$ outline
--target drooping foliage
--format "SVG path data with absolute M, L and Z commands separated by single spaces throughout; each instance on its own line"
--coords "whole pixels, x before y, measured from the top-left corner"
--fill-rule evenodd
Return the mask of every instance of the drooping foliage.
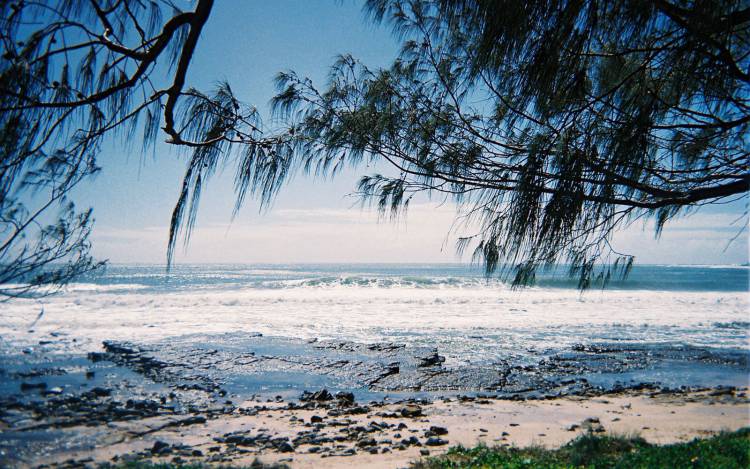
M 477 231 L 459 240 L 459 251 L 471 247 L 489 272 L 511 273 L 517 284 L 531 283 L 538 267 L 567 262 L 585 288 L 596 275 L 606 280 L 613 266 L 627 270 L 633 258 L 616 253 L 609 244 L 613 230 L 642 217 L 654 217 L 657 228 L 698 206 L 745 197 L 750 183 L 747 134 L 750 81 L 750 5 L 739 0 L 609 1 L 545 0 L 368 0 L 365 8 L 371 20 L 390 24 L 402 44 L 402 51 L 389 68 L 372 69 L 349 56 L 342 56 L 332 67 L 328 84 L 321 88 L 293 72 L 279 74 L 274 109 L 283 124 L 274 132 L 264 129 L 256 109 L 242 104 L 224 82 L 210 94 L 186 87 L 189 64 L 215 2 L 199 0 L 182 5 L 169 0 L 0 1 L 0 40 L 3 44 L 0 79 L 0 284 L 22 283 L 19 290 L 0 290 L 3 297 L 38 293 L 36 285 L 60 285 L 97 265 L 89 256 L 90 211 L 77 212 L 67 198 L 73 187 L 98 171 L 96 160 L 103 139 L 112 134 L 127 143 L 139 134 L 147 149 L 161 133 L 187 154 L 187 167 L 169 231 L 168 264 L 181 234 L 189 239 L 203 187 L 222 164 L 234 164 L 238 210 L 249 195 L 267 205 L 297 170 L 328 176 L 346 165 L 374 164 L 380 173 L 363 176 L 357 191 L 385 213 L 400 214 L 417 193 L 455 200 L 466 227 Z
M 323 172 L 363 160 L 385 162 L 396 171 L 362 177 L 358 191 L 385 211 L 398 212 L 419 192 L 456 199 L 469 226 L 480 226 L 476 233 L 459 240 L 459 251 L 471 245 L 489 272 L 511 273 L 517 285 L 532 282 L 537 268 L 566 262 L 585 288 L 593 278 L 607 279 L 615 266 L 627 271 L 633 257 L 616 253 L 609 243 L 613 230 L 642 217 L 655 217 L 657 233 L 668 221 L 701 205 L 745 196 L 750 183 L 747 134 L 750 112 L 750 9 L 746 1 L 629 1 L 369 0 L 366 9 L 374 20 L 389 23 L 403 43 L 399 57 L 387 69 L 371 69 L 350 56 L 343 56 L 332 68 L 328 86 L 322 91 L 292 72 L 280 74 L 276 110 L 297 129 L 295 164 Z
M 104 139 L 114 137 L 132 151 L 139 153 L 151 148 L 162 131 L 170 143 L 195 152 L 191 165 L 205 164 L 204 172 L 214 166 L 211 159 L 201 160 L 202 154 L 225 150 L 230 143 L 258 144 L 259 124 L 255 110 L 238 104 L 227 84 L 220 84 L 211 97 L 185 87 L 188 68 L 201 33 L 213 6 L 213 0 L 180 3 L 167 0 L 56 0 L 44 1 L 0 0 L 0 39 L 3 49 L 0 59 L 0 277 L 0 299 L 47 294 L 80 275 L 102 265 L 91 257 L 89 237 L 93 218 L 90 210 L 78 211 L 70 200 L 70 192 L 82 181 L 98 173 L 97 158 Z M 191 181 L 197 201 L 201 177 Z M 143 143 L 132 144 L 136 136 L 142 137 Z M 193 8 L 185 12 L 177 6 Z

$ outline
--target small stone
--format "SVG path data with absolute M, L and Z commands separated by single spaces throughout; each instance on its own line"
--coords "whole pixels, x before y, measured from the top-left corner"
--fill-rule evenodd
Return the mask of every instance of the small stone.
M 435 435 L 440 436 L 448 434 L 448 430 L 446 427 L 436 426 L 431 426 L 429 430 Z M 480 431 L 486 432 L 486 430 L 480 429 Z
M 428 449 L 424 448 L 422 449 L 420 449 L 420 455 L 424 456 L 428 456 L 430 453 L 430 451 Z
M 351 405 L 354 404 L 355 400 L 354 394 L 350 392 L 338 392 L 335 396 L 339 403 L 347 405 Z
M 294 452 L 294 447 L 288 442 L 282 442 L 277 446 L 277 450 L 282 453 Z
M 100 387 L 95 387 L 90 390 L 90 391 L 94 396 L 101 397 L 108 396 L 111 394 L 111 390 L 109 389 L 104 388 Z
M 377 444 L 376 440 L 373 438 L 366 438 L 362 439 L 357 442 L 357 446 L 362 448 L 367 447 L 376 446 Z
M 445 440 L 438 437 L 430 437 L 432 438 L 428 438 L 425 444 L 428 446 L 440 446 L 448 444 L 448 441 Z
M 169 444 L 163 441 L 159 440 L 154 443 L 154 444 L 151 449 L 151 453 L 154 454 L 159 454 L 163 452 L 164 452 L 164 450 L 169 448 Z
M 323 418 L 322 417 L 317 415 L 314 415 L 310 417 L 310 422 L 313 423 L 319 423 L 323 422 Z
M 413 404 L 409 404 L 402 407 L 399 411 L 403 417 L 412 418 L 418 417 L 422 416 L 422 409 L 420 406 Z

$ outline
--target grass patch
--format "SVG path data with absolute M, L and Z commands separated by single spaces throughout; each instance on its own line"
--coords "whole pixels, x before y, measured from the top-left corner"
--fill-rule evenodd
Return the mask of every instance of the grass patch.
M 537 468 L 555 469 L 570 468 L 620 468 L 624 469 L 647 468 L 706 468 L 715 469 L 750 468 L 750 427 L 735 432 L 724 433 L 705 439 L 696 439 L 690 442 L 659 446 L 650 444 L 638 437 L 597 436 L 590 434 L 583 435 L 558 449 L 550 450 L 538 447 L 516 448 L 479 446 L 473 448 L 453 447 L 445 455 L 424 459 L 412 464 L 412 469 L 479 469 L 500 468 L 504 469 Z

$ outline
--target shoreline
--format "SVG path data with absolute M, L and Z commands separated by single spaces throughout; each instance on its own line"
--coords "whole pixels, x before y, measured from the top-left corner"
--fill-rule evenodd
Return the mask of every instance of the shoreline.
M 547 355 L 532 363 L 448 364 L 437 348 L 385 342 L 373 343 L 269 337 L 254 332 L 219 335 L 190 335 L 143 343 L 105 341 L 101 350 L 82 355 L 36 352 L 0 358 L 0 465 L 11 467 L 84 467 L 133 461 L 248 465 L 257 458 L 266 463 L 280 462 L 296 467 L 402 467 L 426 455 L 437 456 L 452 446 L 478 444 L 524 446 L 535 444 L 556 447 L 587 431 L 597 434 L 638 434 L 653 443 L 675 442 L 750 425 L 746 352 L 669 344 L 589 342 Z M 712 386 L 698 384 L 710 379 Z M 744 385 L 734 385 L 740 376 Z
M 515 400 L 468 397 L 394 402 L 384 401 L 365 404 L 349 401 L 349 395 L 336 397 L 321 391 L 305 402 L 287 401 L 244 401 L 230 411 L 218 414 L 201 413 L 143 418 L 92 427 L 85 425 L 67 427 L 67 432 L 89 435 L 97 441 L 90 449 L 57 452 L 31 461 L 11 463 L 10 467 L 31 467 L 46 463 L 50 467 L 67 467 L 131 461 L 151 462 L 250 465 L 256 458 L 265 463 L 285 463 L 294 468 L 331 467 L 403 467 L 425 455 L 436 456 L 456 445 L 473 446 L 480 443 L 521 447 L 539 445 L 549 448 L 557 447 L 583 433 L 640 436 L 649 442 L 661 444 L 687 441 L 696 437 L 706 437 L 725 430 L 733 431 L 749 425 L 750 407 L 746 389 L 725 388 L 695 392 L 631 391 L 595 397 L 563 397 L 539 400 Z

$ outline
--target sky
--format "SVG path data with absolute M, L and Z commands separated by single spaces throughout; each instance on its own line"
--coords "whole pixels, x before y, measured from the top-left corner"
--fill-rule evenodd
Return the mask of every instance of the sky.
M 256 202 L 250 200 L 233 221 L 231 216 L 234 203 L 231 167 L 205 185 L 195 231 L 187 248 L 177 250 L 177 263 L 429 262 L 458 262 L 471 260 L 456 256 L 455 239 L 462 231 L 454 229 L 455 207 L 446 202 L 423 200 L 411 207 L 407 217 L 395 223 L 380 220 L 375 212 L 362 208 L 351 194 L 362 171 L 347 170 L 331 181 L 296 177 L 284 188 L 270 210 L 261 213 Z M 370 66 L 386 66 L 398 53 L 398 45 L 387 27 L 372 24 L 363 17 L 360 2 L 352 0 L 290 0 L 260 1 L 218 0 L 204 31 L 189 70 L 188 85 L 209 91 L 219 80 L 227 80 L 240 100 L 254 104 L 266 118 L 274 91 L 273 78 L 278 71 L 293 70 L 323 85 L 328 69 L 338 54 L 350 53 Z M 83 185 L 74 196 L 80 205 L 93 205 L 96 221 L 92 237 L 94 256 L 117 263 L 161 263 L 165 261 L 169 219 L 181 186 L 185 163 L 183 158 L 167 144 L 159 144 L 152 156 L 115 142 L 106 146 L 99 160 L 102 171 L 94 180 Z M 669 225 L 656 241 L 652 224 L 637 223 L 617 233 L 612 244 L 620 251 L 635 255 L 638 263 L 677 264 L 731 264 L 748 262 L 748 230 L 735 237 L 747 220 L 739 217 L 748 204 L 746 199 L 733 204 L 705 209 Z

